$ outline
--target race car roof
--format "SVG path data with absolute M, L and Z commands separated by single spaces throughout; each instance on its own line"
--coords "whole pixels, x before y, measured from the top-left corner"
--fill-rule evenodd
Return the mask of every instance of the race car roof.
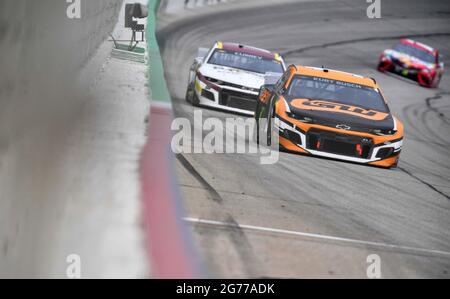
M 358 84 L 375 88 L 378 88 L 378 85 L 374 79 L 365 77 L 358 75 L 341 71 L 324 68 L 310 67 L 306 66 L 296 65 L 294 73 L 301 75 L 313 76 L 318 77 L 347 82 Z
M 222 42 L 224 43 L 220 42 L 219 43 L 223 49 L 229 51 L 233 51 L 241 53 L 263 57 L 269 59 L 276 59 L 278 55 L 267 50 L 254 47 L 240 44 L 236 43 Z

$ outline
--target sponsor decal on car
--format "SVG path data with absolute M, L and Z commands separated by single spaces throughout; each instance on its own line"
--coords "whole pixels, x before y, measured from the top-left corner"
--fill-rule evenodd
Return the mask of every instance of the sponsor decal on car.
M 299 109 L 310 110 L 328 111 L 333 112 L 350 114 L 364 118 L 377 121 L 384 120 L 390 114 L 371 110 L 369 110 L 358 107 L 337 103 L 325 101 L 318 100 L 300 99 L 296 99 L 291 102 L 292 106 Z

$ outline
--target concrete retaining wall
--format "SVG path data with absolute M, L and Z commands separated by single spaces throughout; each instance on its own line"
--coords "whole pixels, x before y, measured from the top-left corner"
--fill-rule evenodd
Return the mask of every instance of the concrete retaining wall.
M 81 0 L 81 19 L 68 19 L 66 12 L 69 5 L 65 0 L 42 0 L 38 1 L 22 0 L 1 0 L 0 5 L 0 63 L 1 67 L 0 78 L 0 151 L 12 139 L 25 132 L 28 124 L 33 127 L 38 123 L 47 123 L 38 112 L 47 113 L 48 109 L 52 109 L 52 100 L 60 101 L 59 96 L 66 94 L 66 89 L 72 87 L 79 71 L 112 30 L 116 23 L 122 0 Z
M 0 208 L 0 277 L 31 277 L 62 276 L 62 272 L 55 273 L 51 263 L 52 251 L 59 246 L 54 237 L 64 225 L 60 215 L 70 206 L 71 192 L 55 192 L 58 179 L 67 171 L 62 162 L 65 155 L 62 144 L 71 128 L 78 122 L 84 101 L 89 100 L 83 92 L 87 87 L 87 83 L 95 79 L 94 73 L 83 72 L 82 80 L 78 80 L 83 68 L 97 52 L 98 48 L 107 37 L 117 22 L 122 0 L 81 0 L 81 19 L 69 19 L 66 13 L 69 3 L 64 0 L 1 0 L 0 5 Z M 101 61 L 93 66 L 93 71 L 98 71 L 102 65 Z

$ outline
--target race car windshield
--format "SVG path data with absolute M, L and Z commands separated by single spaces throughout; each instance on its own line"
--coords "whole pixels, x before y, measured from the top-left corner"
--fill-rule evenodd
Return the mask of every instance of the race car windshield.
M 398 43 L 394 48 L 394 50 L 417 58 L 428 63 L 434 63 L 436 59 L 434 55 L 429 52 L 416 47 L 414 47 L 410 45 L 402 43 Z
M 313 100 L 318 100 L 334 102 L 382 112 L 389 112 L 388 108 L 378 90 L 373 88 L 357 84 L 341 81 L 317 77 L 301 76 L 295 76 L 292 80 L 285 97 L 291 100 L 299 98 Z
M 276 73 L 283 73 L 284 71 L 281 62 L 275 60 L 267 59 L 263 57 L 239 52 L 223 50 L 224 49 L 216 49 L 207 63 L 211 64 L 234 68 L 262 74 L 269 72 Z

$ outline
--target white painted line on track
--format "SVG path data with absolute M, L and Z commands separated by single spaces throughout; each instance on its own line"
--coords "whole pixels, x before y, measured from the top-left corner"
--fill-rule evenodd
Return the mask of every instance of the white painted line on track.
M 280 234 L 296 236 L 326 240 L 370 246 L 383 248 L 388 249 L 393 249 L 413 252 L 425 254 L 440 255 L 450 257 L 450 252 L 437 250 L 420 248 L 397 245 L 377 242 L 373 242 L 361 240 L 346 238 L 337 237 L 325 235 L 310 233 L 279 229 L 249 225 L 229 223 L 218 221 L 208 220 L 196 218 L 190 218 L 186 217 L 188 218 L 183 218 L 184 221 L 191 223 L 225 227 L 233 228 L 237 228 L 262 232 L 266 232 Z

